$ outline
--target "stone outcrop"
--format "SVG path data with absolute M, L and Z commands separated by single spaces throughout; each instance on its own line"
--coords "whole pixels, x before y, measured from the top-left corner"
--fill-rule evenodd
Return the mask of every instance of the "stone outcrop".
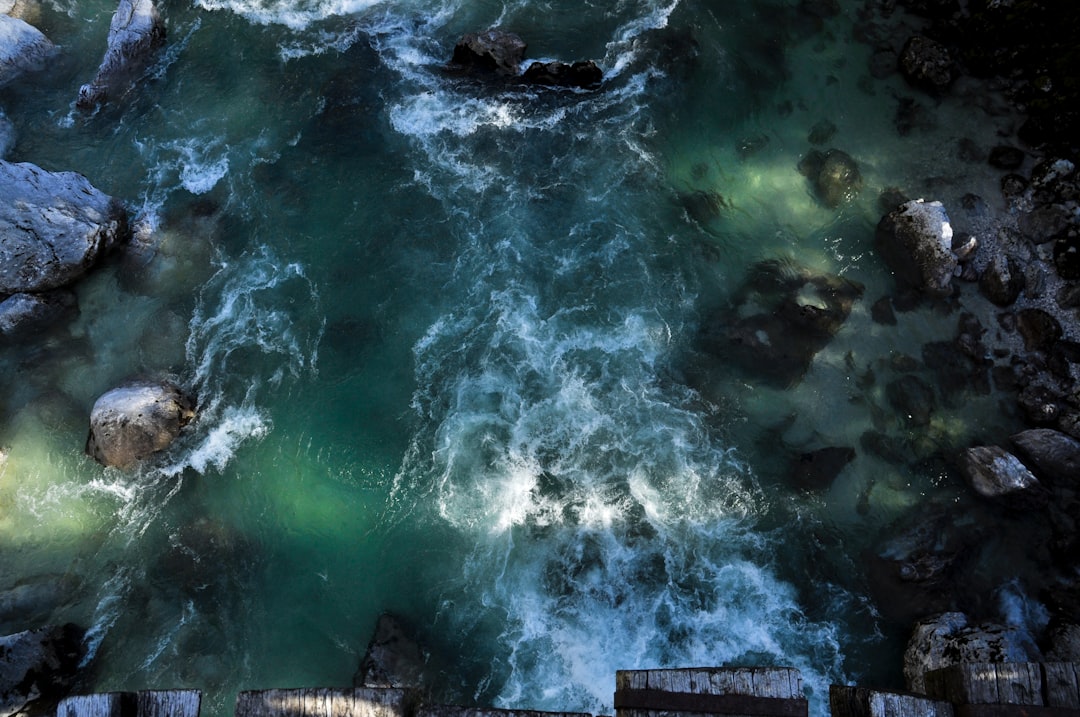
M 195 402 L 176 385 L 166 381 L 138 381 L 110 390 L 97 399 L 90 415 L 90 429 L 85 451 L 102 465 L 126 469 L 155 453 L 168 447 L 195 415 Z
M 1021 494 L 1036 492 L 1040 485 L 1037 479 L 1017 457 L 997 446 L 979 446 L 966 449 L 960 456 L 960 470 L 968 485 L 981 497 L 994 499 L 1015 497 Z
M 5 14 L 0 14 L 0 87 L 5 86 L 27 72 L 41 70 L 56 50 L 52 42 L 36 28 L 22 20 Z
M 924 672 L 965 662 L 983 662 L 990 663 L 1039 661 L 1041 657 L 1037 647 L 1017 628 L 988 623 L 971 626 L 966 615 L 958 612 L 948 612 L 917 622 L 904 654 L 904 673 L 909 691 L 925 694 Z
M 93 187 L 85 177 L 72 172 L 51 173 L 29 163 L 14 164 L 0 160 L 0 195 L 6 199 L 0 203 L 0 294 L 8 295 L 23 292 L 40 292 L 68 285 L 84 274 L 110 249 L 126 240 L 128 233 L 127 214 L 119 202 Z
M 84 654 L 82 643 L 84 631 L 73 624 L 41 628 L 0 637 L 0 714 L 9 715 L 24 711 L 28 704 L 35 701 L 54 701 L 64 696 L 70 688 Z
M 906 202 L 884 216 L 878 224 L 875 234 L 875 248 L 892 270 L 898 283 L 932 296 L 947 296 L 951 291 L 951 282 L 959 262 L 952 248 L 953 232 L 948 215 L 940 202 L 927 202 L 920 199 Z
M 164 44 L 166 33 L 165 26 L 152 0 L 120 0 L 119 5 L 112 18 L 108 38 L 108 47 L 94 79 L 80 88 L 75 105 L 81 109 L 91 109 L 125 93 L 150 62 L 159 48 Z
M 459 40 L 454 49 L 451 64 L 459 68 L 484 70 L 507 76 L 515 76 L 519 74 L 520 68 L 527 46 L 524 40 L 514 33 L 498 29 L 491 29 L 483 32 L 466 34 Z

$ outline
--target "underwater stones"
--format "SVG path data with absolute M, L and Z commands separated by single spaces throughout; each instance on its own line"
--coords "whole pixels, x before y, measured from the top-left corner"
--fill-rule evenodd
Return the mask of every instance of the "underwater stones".
M 1023 163 L 1025 156 L 1023 151 L 1015 147 L 1007 145 L 997 145 L 989 153 L 988 161 L 990 165 L 998 169 L 1009 171 L 1018 169 Z
M 1012 436 L 1011 440 L 1026 463 L 1048 482 L 1063 485 L 1080 482 L 1080 441 L 1059 431 L 1047 428 L 1037 428 L 1023 431 Z
M 803 452 L 793 459 L 791 469 L 792 481 L 796 486 L 808 490 L 820 490 L 827 489 L 839 474 L 855 457 L 856 453 L 853 448 L 842 446 L 831 446 L 808 452 Z
M 58 605 L 71 598 L 82 582 L 78 578 L 70 575 L 53 575 L 40 575 L 24 579 L 0 591 L 0 631 L 5 630 L 6 626 L 15 623 L 30 624 L 45 616 Z
M 586 89 L 592 89 L 599 86 L 603 78 L 603 72 L 592 60 L 569 63 L 559 61 L 543 62 L 532 62 L 522 75 L 522 80 L 527 83 L 542 85 Z
M 853 304 L 863 293 L 861 285 L 838 276 L 812 274 L 803 268 L 781 261 L 769 260 L 755 265 L 737 296 L 735 306 L 715 314 L 707 320 L 702 330 L 701 343 L 707 352 L 730 359 L 759 378 L 781 387 L 789 386 L 801 379 L 816 354 L 827 345 L 849 315 Z
M 920 199 L 904 203 L 883 217 L 875 230 L 875 248 L 893 272 L 899 285 L 916 289 L 931 296 L 947 296 L 951 291 L 951 282 L 959 262 L 952 250 L 953 232 L 948 215 L 940 201 L 927 202 Z
M 518 34 L 498 29 L 491 29 L 483 32 L 466 34 L 459 40 L 454 49 L 451 64 L 460 69 L 489 71 L 508 76 L 517 76 L 527 47 L 525 42 Z
M 424 652 L 404 624 L 395 615 L 384 613 L 378 618 L 373 635 L 353 681 L 354 686 L 384 688 L 413 688 L 421 686 L 423 679 L 423 669 L 426 661 Z
M 807 138 L 810 143 L 816 145 L 824 144 L 830 140 L 837 130 L 836 125 L 830 121 L 826 120 L 821 120 L 812 127 Z
M 1020 628 L 988 623 L 970 625 L 966 615 L 959 612 L 948 612 L 918 621 L 906 646 L 903 661 L 903 669 L 908 689 L 923 695 L 926 690 L 924 674 L 931 670 L 967 662 L 986 662 L 990 663 L 1038 661 L 1041 657 L 1037 648 L 1025 636 Z
M 166 32 L 164 24 L 152 0 L 120 0 L 110 24 L 107 49 L 94 80 L 80 87 L 76 103 L 79 109 L 91 109 L 109 100 L 110 96 L 122 95 L 146 66 L 154 54 L 164 43 Z
M 48 326 L 66 315 L 77 312 L 77 299 L 74 293 L 65 289 L 60 289 L 40 294 L 17 293 L 0 300 L 0 340 L 27 333 Z
M 0 14 L 0 87 L 7 85 L 25 73 L 41 70 L 50 57 L 55 53 L 56 49 L 52 42 L 36 28 L 22 20 L 5 14 Z
M 953 81 L 952 58 L 944 45 L 925 37 L 917 35 L 909 38 L 901 51 L 899 59 L 899 67 L 902 74 L 911 84 L 935 93 L 943 93 Z
M 989 261 L 979 278 L 979 288 L 982 294 L 993 303 L 1002 307 L 1008 306 L 1016 301 L 1024 287 L 1025 279 L 1022 266 L 1012 257 L 1001 254 L 995 254 Z
M 105 466 L 129 468 L 141 460 L 168 447 L 195 415 L 195 402 L 176 385 L 165 381 L 138 381 L 110 390 L 97 399 L 91 413 L 89 434 L 86 445 L 86 453 Z
M 1037 479 L 1016 456 L 997 446 L 979 446 L 966 449 L 961 453 L 959 465 L 961 473 L 968 485 L 980 496 L 991 499 L 1012 498 L 1019 495 L 1036 491 L 1040 485 Z
M 0 714 L 9 715 L 23 712 L 29 703 L 38 700 L 54 701 L 64 696 L 70 689 L 85 652 L 82 643 L 84 631 L 72 623 L 61 626 L 45 627 L 0 637 Z
M 127 215 L 120 203 L 90 185 L 86 178 L 73 172 L 48 172 L 30 163 L 13 164 L 0 160 L 0 193 L 6 200 L 0 204 L 0 294 L 44 291 L 69 284 L 84 274 L 110 249 L 126 240 L 128 235 Z
M 909 425 L 918 426 L 928 426 L 935 407 L 934 390 L 916 375 L 905 375 L 887 384 L 886 389 L 886 396 L 891 406 L 903 417 Z
M 812 150 L 803 157 L 798 166 L 799 171 L 810 180 L 817 197 L 828 207 L 836 207 L 855 196 L 861 188 L 862 181 L 857 164 L 851 156 L 841 150 L 833 148 L 823 153 L 817 150 Z

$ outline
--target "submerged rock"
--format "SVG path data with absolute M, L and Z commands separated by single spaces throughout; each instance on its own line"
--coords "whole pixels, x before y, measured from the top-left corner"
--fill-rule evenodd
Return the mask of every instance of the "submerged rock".
M 0 87 L 7 85 L 25 73 L 43 69 L 46 63 L 56 52 L 55 46 L 44 34 L 31 25 L 20 19 L 4 14 L 0 14 Z
M 819 199 L 829 207 L 837 207 L 843 202 L 852 198 L 858 193 L 862 185 L 861 175 L 854 159 L 849 155 L 841 150 L 833 148 L 823 153 L 817 150 L 812 150 L 799 163 L 799 171 L 810 180 Z
M 90 416 L 90 430 L 86 445 L 86 453 L 105 466 L 128 468 L 152 454 L 168 447 L 195 415 L 195 401 L 174 384 L 160 381 L 142 381 L 115 388 L 102 395 L 95 403 Z
M 791 470 L 793 483 L 798 487 L 809 490 L 823 490 L 828 488 L 840 473 L 855 457 L 856 453 L 853 448 L 841 446 L 831 446 L 812 451 L 801 453 L 793 460 Z
M 82 644 L 84 630 L 72 624 L 60 626 L 46 627 L 0 637 L 0 714 L 11 715 L 24 711 L 29 703 L 36 701 L 55 701 L 67 694 L 71 687 L 85 652 Z
M 971 488 L 982 497 L 993 499 L 1014 497 L 1020 494 L 1031 493 L 1039 488 L 1039 482 L 1017 457 L 997 446 L 981 446 L 966 449 L 961 455 L 960 469 L 963 476 Z
M 41 575 L 24 579 L 0 591 L 0 630 L 13 623 L 32 624 L 49 613 L 66 600 L 70 600 L 81 584 L 80 578 L 69 575 Z
M 16 293 L 0 301 L 0 340 L 26 334 L 44 328 L 65 316 L 77 313 L 77 299 L 74 293 L 63 288 L 49 292 L 40 294 Z
M 459 40 L 454 49 L 451 64 L 462 69 L 476 69 L 495 72 L 502 75 L 517 76 L 527 47 L 525 42 L 518 34 L 498 29 L 491 29 L 483 32 L 466 34 Z
M 126 212 L 119 202 L 93 187 L 86 178 L 73 172 L 50 173 L 30 163 L 13 164 L 0 160 L 0 193 L 5 199 L 0 205 L 0 294 L 45 291 L 70 284 L 84 274 L 110 249 L 126 240 L 129 232 Z
M 131 83 L 141 74 L 159 48 L 164 44 L 166 33 L 165 26 L 152 0 L 121 0 L 112 18 L 108 38 L 108 47 L 94 79 L 79 89 L 76 106 L 81 109 L 90 109 L 126 92 Z
M 925 693 L 924 674 L 931 670 L 965 662 L 986 662 L 991 663 L 1040 661 L 1041 657 L 1037 648 L 1019 628 L 989 623 L 970 625 L 966 615 L 959 612 L 948 612 L 917 622 L 904 654 L 903 669 L 908 689 L 918 693 Z
M 522 80 L 528 83 L 551 86 L 591 89 L 598 87 L 601 83 L 603 78 L 603 71 L 592 61 L 580 61 L 569 63 L 558 61 L 549 62 L 532 62 L 522 75 Z
M 951 291 L 951 281 L 959 262 L 952 250 L 953 232 L 948 215 L 940 201 L 928 202 L 921 199 L 904 203 L 883 217 L 875 231 L 875 248 L 892 270 L 899 284 L 936 296 L 947 296 Z
M 411 633 L 397 617 L 387 612 L 378 617 L 374 633 L 354 679 L 354 686 L 384 688 L 413 688 L 421 686 L 426 659 L 423 651 Z

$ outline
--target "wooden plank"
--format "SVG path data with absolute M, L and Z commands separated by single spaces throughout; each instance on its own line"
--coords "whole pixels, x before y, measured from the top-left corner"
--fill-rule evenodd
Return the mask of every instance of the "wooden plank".
M 998 703 L 1003 704 L 1032 705 L 1043 706 L 1042 691 L 1042 671 L 1039 663 L 1004 663 L 995 665 L 998 685 Z
M 580 713 L 550 712 L 531 710 L 515 710 L 447 705 L 424 705 L 417 710 L 415 717 L 592 717 L 589 715 Z
M 109 693 L 69 696 L 58 703 L 56 713 L 57 717 L 122 717 L 123 713 L 134 714 L 134 694 L 114 692 Z M 125 702 L 131 705 L 125 709 Z
M 295 689 L 277 689 L 240 692 L 237 697 L 235 717 L 406 717 L 406 690 L 387 688 L 349 688 L 343 689 L 299 688 Z
M 786 699 L 762 697 L 756 695 L 736 694 L 714 695 L 664 692 L 656 690 L 628 690 L 615 693 L 615 706 L 617 714 L 625 715 L 629 709 L 631 715 L 643 711 L 652 712 L 724 715 L 747 715 L 803 717 L 809 712 L 806 699 Z
M 1043 681 L 1044 701 L 1047 706 L 1052 706 L 1080 708 L 1080 677 L 1077 673 L 1077 666 L 1072 663 L 1043 663 Z
M 197 690 L 157 690 L 138 692 L 136 698 L 136 717 L 199 717 L 201 706 L 201 693 Z
M 987 663 L 964 663 L 926 672 L 924 678 L 927 697 L 950 702 L 954 704 L 998 704 L 998 682 L 996 665 Z
M 959 705 L 955 707 L 956 717 L 1080 717 L 1080 709 L 1026 705 L 1001 705 L 978 704 L 974 705 Z

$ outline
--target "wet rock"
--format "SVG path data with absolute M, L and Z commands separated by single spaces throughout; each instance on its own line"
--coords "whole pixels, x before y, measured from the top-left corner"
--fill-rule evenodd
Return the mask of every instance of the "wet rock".
M 1025 279 L 1022 266 L 1013 257 L 1000 254 L 996 254 L 990 259 L 979 279 L 979 287 L 982 294 L 995 304 L 1003 307 L 1011 305 L 1016 301 L 1024 287 Z
M 1051 484 L 1065 485 L 1069 484 L 1076 485 L 1080 479 L 1080 441 L 1059 431 L 1047 428 L 1039 428 L 1023 431 L 1012 436 L 1011 440 L 1025 464 L 1033 469 L 1040 478 Z
M 1059 276 L 1063 279 L 1072 281 L 1080 279 L 1080 236 L 1072 236 L 1059 239 L 1054 244 L 1053 257 L 1055 268 Z
M 1002 195 L 1006 198 L 1014 198 L 1024 194 L 1028 186 L 1028 180 L 1019 174 L 1011 173 L 1003 176 L 1001 180 L 1001 187 Z
M 896 187 L 887 187 L 880 192 L 878 199 L 878 208 L 883 214 L 887 214 L 910 200 L 910 199 L 903 191 Z
M 181 431 L 194 418 L 195 402 L 173 383 L 165 381 L 138 381 L 113 389 L 99 397 L 92 410 L 86 452 L 102 465 L 127 469 L 151 455 L 168 447 Z
M 881 219 L 875 233 L 875 248 L 892 270 L 899 284 L 933 296 L 947 296 L 951 291 L 951 280 L 958 265 L 958 259 L 952 251 L 953 231 L 947 214 L 941 202 L 926 202 L 920 199 L 904 203 Z
M 863 286 L 837 276 L 813 274 L 802 268 L 783 261 L 766 261 L 754 266 L 736 298 L 736 305 L 709 318 L 703 327 L 701 339 L 704 350 L 732 361 L 762 379 L 779 386 L 789 386 L 800 380 L 816 354 L 827 345 L 849 315 L 853 304 L 862 294 Z
M 17 623 L 26 624 L 33 624 L 47 617 L 50 612 L 65 601 L 71 599 L 82 583 L 79 579 L 70 575 L 40 575 L 24 579 L 0 591 L 0 630 L 6 630 L 7 626 Z
M 741 161 L 745 161 L 765 148 L 770 143 L 770 139 L 765 133 L 741 138 L 737 144 L 736 151 Z
M 1063 309 L 1073 309 L 1080 308 L 1080 284 L 1065 284 L 1059 290 L 1056 299 L 1059 307 Z
M 968 262 L 974 258 L 978 245 L 977 239 L 972 235 L 965 233 L 958 233 L 954 235 L 951 245 L 951 248 L 960 263 Z
M 1045 660 L 1055 662 L 1080 662 L 1080 625 L 1072 623 L 1058 623 L 1050 626 L 1047 632 L 1047 638 L 1048 648 L 1045 654 Z
M 354 686 L 384 688 L 416 688 L 422 685 L 426 655 L 409 630 L 395 615 L 385 613 L 379 616 L 374 633 L 353 681 Z
M 1029 212 L 1020 214 L 1018 225 L 1023 235 L 1036 244 L 1042 244 L 1053 240 L 1064 233 L 1071 224 L 1071 216 L 1066 208 L 1056 204 L 1037 206 Z
M 827 120 L 821 120 L 812 127 L 808 135 L 808 141 L 812 144 L 819 145 L 827 143 L 833 136 L 837 130 L 836 125 Z
M 28 72 L 41 71 L 57 50 L 48 38 L 33 26 L 22 20 L 5 14 L 0 14 L 0 88 L 6 85 Z
M 839 474 L 855 457 L 855 450 L 849 447 L 831 446 L 812 451 L 801 453 L 793 460 L 791 468 L 792 481 L 794 485 L 807 490 L 823 490 L 828 488 Z
M 22 337 L 47 327 L 77 313 L 77 300 L 74 293 L 65 289 L 60 289 L 40 294 L 16 293 L 0 302 L 0 342 L 17 337 Z
M 603 71 L 592 61 L 580 61 L 569 63 L 558 61 L 549 62 L 533 62 L 524 72 L 522 78 L 527 83 L 551 86 L 587 89 L 593 89 L 599 87 L 603 79 Z
M 813 149 L 799 162 L 798 170 L 810 180 L 819 199 L 827 206 L 834 207 L 854 197 L 861 189 L 862 181 L 857 164 L 851 156 L 841 150 L 833 148 L 824 153 Z
M 468 33 L 460 39 L 454 49 L 451 64 L 462 69 L 473 69 L 494 72 L 502 75 L 517 76 L 527 47 L 521 37 L 514 33 L 498 29 L 492 29 L 478 33 Z
M 959 339 L 955 341 L 929 342 L 922 347 L 922 359 L 927 368 L 934 373 L 934 382 L 947 400 L 954 400 L 965 392 L 970 391 L 986 396 L 990 387 L 988 362 L 982 352 L 965 350 L 965 345 Z
M 120 0 L 110 24 L 107 49 L 94 79 L 79 89 L 76 106 L 81 109 L 91 109 L 109 100 L 123 95 L 149 64 L 158 50 L 164 45 L 166 33 L 165 26 L 152 0 Z
M 899 65 L 902 74 L 911 84 L 936 93 L 942 93 L 947 90 L 953 79 L 953 64 L 951 56 L 945 46 L 928 38 L 916 35 L 910 38 L 905 44 L 900 54 Z
M 84 630 L 72 624 L 60 626 L 46 627 L 0 637 L 0 714 L 11 715 L 23 712 L 31 702 L 55 702 L 67 694 L 71 687 L 85 652 L 82 644 Z
M 992 499 L 1013 498 L 1019 495 L 1037 492 L 1040 484 L 1035 477 L 1016 456 L 997 446 L 981 446 L 966 449 L 962 452 L 959 465 L 961 474 L 970 487 L 982 497 Z
M 899 98 L 894 117 L 894 126 L 898 134 L 904 138 L 916 130 L 923 131 L 929 131 L 936 127 L 936 119 L 934 114 L 923 105 L 912 98 Z
M 886 387 L 886 396 L 891 406 L 904 418 L 909 425 L 920 426 L 928 425 L 935 406 L 934 394 L 932 388 L 915 375 L 906 375 L 889 383 Z
M 6 199 L 0 205 L 0 294 L 45 291 L 70 284 L 90 269 L 107 251 L 126 240 L 129 233 L 126 212 L 120 203 L 91 186 L 84 176 L 71 172 L 50 173 L 30 163 L 13 164 L 0 160 L 0 195 Z
M 897 320 L 889 297 L 885 296 L 875 302 L 871 307 L 871 318 L 876 323 L 884 325 L 897 325 Z
M 966 615 L 958 612 L 949 612 L 918 621 L 915 626 L 904 653 L 903 668 L 908 690 L 925 694 L 924 674 L 928 671 L 964 662 L 1040 662 L 1041 656 L 1037 647 L 1017 628 L 988 623 L 971 626 Z
M 1017 328 L 1024 340 L 1026 351 L 1049 351 L 1055 342 L 1061 338 L 1063 333 L 1062 327 L 1056 318 L 1042 309 L 1027 308 L 1016 312 Z
M 1006 145 L 1000 145 L 994 147 L 990 152 L 988 160 L 989 164 L 998 169 L 1009 171 L 1016 170 L 1022 165 L 1025 158 L 1024 152 L 1017 148 Z
M 0 160 L 4 159 L 15 145 L 16 137 L 15 127 L 8 118 L 4 115 L 2 110 L 0 110 Z
M 1042 426 L 1053 425 L 1058 419 L 1061 413 L 1060 398 L 1057 393 L 1042 383 L 1030 383 L 1021 390 L 1017 398 L 1017 404 L 1027 421 L 1033 425 Z

